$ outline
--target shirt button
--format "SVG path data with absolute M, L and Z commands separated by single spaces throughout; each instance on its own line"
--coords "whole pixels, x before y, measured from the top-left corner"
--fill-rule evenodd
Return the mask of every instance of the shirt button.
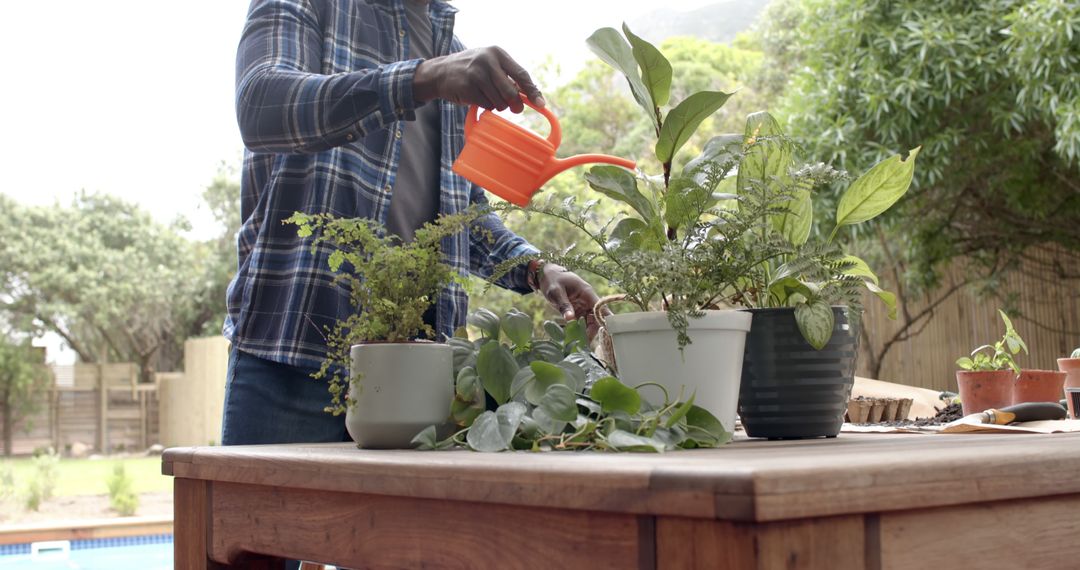
M 403 29 L 399 29 L 399 37 L 405 37 L 406 33 L 407 32 Z
M 391 190 L 391 185 L 387 184 L 388 185 L 384 186 L 384 191 L 389 193 Z
M 355 139 L 355 135 L 352 133 L 348 133 L 345 137 L 346 140 L 351 142 L 352 141 Z
M 396 139 L 400 139 L 402 135 L 401 130 L 397 130 L 395 133 L 395 137 Z
M 403 115 L 404 113 L 404 111 L 402 107 L 396 107 L 395 111 L 397 115 Z

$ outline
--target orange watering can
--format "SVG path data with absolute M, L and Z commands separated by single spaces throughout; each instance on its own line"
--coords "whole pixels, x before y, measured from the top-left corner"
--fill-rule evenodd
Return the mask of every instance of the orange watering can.
M 453 171 L 494 194 L 519 206 L 527 205 L 532 195 L 549 179 L 568 168 L 588 163 L 607 163 L 633 170 L 637 167 L 634 161 L 601 154 L 584 154 L 562 159 L 556 157 L 555 152 L 561 142 L 561 128 L 557 119 L 548 109 L 535 106 L 522 94 L 523 102 L 545 116 L 550 123 L 551 131 L 546 139 L 491 112 L 482 113 L 478 118 L 479 107 L 471 106 L 464 126 L 465 146 L 453 165 Z

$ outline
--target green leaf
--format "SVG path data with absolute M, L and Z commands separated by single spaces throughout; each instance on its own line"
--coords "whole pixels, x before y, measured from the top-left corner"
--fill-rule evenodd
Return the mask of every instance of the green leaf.
M 636 100 L 650 118 L 654 128 L 658 126 L 658 120 L 651 96 L 641 77 L 631 46 L 627 42 L 614 28 L 606 27 L 596 30 L 586 41 L 588 47 L 603 61 L 624 75 Z
M 616 429 L 607 436 L 607 442 L 615 449 L 622 451 L 642 451 L 662 453 L 666 447 L 663 441 L 653 438 L 639 435 L 626 431 L 620 429 Z
M 737 188 L 739 193 L 745 193 L 756 186 L 764 186 L 774 193 L 787 177 L 788 170 L 792 162 L 792 151 L 790 143 L 784 138 L 784 133 L 778 122 L 768 113 L 763 111 L 748 115 L 744 131 L 744 142 L 746 146 L 743 157 L 740 162 L 737 178 Z
M 834 315 L 831 307 L 825 300 L 817 299 L 811 302 L 799 304 L 795 308 L 795 318 L 800 331 L 809 344 L 819 351 L 829 342 L 833 333 L 834 321 Z
M 556 364 L 564 371 L 566 380 L 566 385 L 576 392 L 583 391 L 586 385 L 587 375 L 586 371 L 578 364 L 568 357 Z
M 910 151 L 907 160 L 902 160 L 900 155 L 895 155 L 878 163 L 852 183 L 842 196 L 837 208 L 837 229 L 842 226 L 856 224 L 872 219 L 887 210 L 906 193 L 912 181 L 916 159 L 921 147 L 916 147 Z
M 609 371 L 605 369 L 591 353 L 583 351 L 579 351 L 568 354 L 565 360 L 574 364 L 585 372 L 586 385 L 590 385 L 601 379 L 610 375 Z
M 465 367 L 475 365 L 476 347 L 471 340 L 454 337 L 447 341 L 452 350 L 455 374 L 459 373 Z
M 589 344 L 584 317 L 583 317 L 566 324 L 565 330 L 565 349 L 568 351 L 587 351 Z
M 543 324 L 543 328 L 548 335 L 550 339 L 556 343 L 560 343 L 564 342 L 565 334 L 562 327 L 557 323 L 547 319 Z
M 477 451 L 486 452 L 502 451 L 509 448 L 515 433 L 527 411 L 525 405 L 518 402 L 511 402 L 501 405 L 495 412 L 487 411 L 480 415 L 469 429 L 466 439 L 470 447 Z
M 700 124 L 720 108 L 732 94 L 713 91 L 702 91 L 690 95 L 669 112 L 664 121 L 655 148 L 655 153 L 659 161 L 663 164 L 669 164 L 677 152 L 694 133 Z
M 770 216 L 773 227 L 784 239 L 793 245 L 803 245 L 808 239 L 812 230 L 813 216 L 812 197 L 809 188 L 796 187 L 792 191 L 795 196 L 776 206 L 784 208 L 783 213 Z
M 691 225 L 696 222 L 707 209 L 712 201 L 712 197 L 710 192 L 693 181 L 685 178 L 673 179 L 665 196 L 665 220 L 670 227 L 682 227 Z
M 410 442 L 417 450 L 433 450 L 437 448 L 437 436 L 436 427 L 433 425 L 427 427 L 415 436 Z
M 499 317 L 491 311 L 485 308 L 483 308 L 467 315 L 467 323 L 478 328 L 485 337 L 496 341 L 499 339 L 500 321 Z
M 531 367 L 525 366 L 520 368 L 513 378 L 510 391 L 512 399 L 519 401 L 526 401 L 524 391 L 526 386 L 534 381 L 535 377 Z
M 568 387 L 561 384 L 555 384 L 548 387 L 538 405 L 539 408 L 544 410 L 551 418 L 568 422 L 577 419 L 577 406 L 575 400 L 575 393 Z
M 778 306 L 786 306 L 791 296 L 797 293 L 807 300 L 814 296 L 813 290 L 806 284 L 795 277 L 787 276 L 780 276 L 769 285 L 769 292 L 771 296 L 775 298 Z M 781 265 L 780 271 L 785 268 Z
M 538 360 L 553 363 L 557 363 L 561 361 L 564 355 L 562 346 L 556 342 L 545 340 L 532 341 L 530 353 L 530 360 Z
M 683 175 L 689 174 L 707 162 L 715 162 L 722 163 L 734 157 L 735 151 L 741 150 L 741 146 L 744 139 L 743 134 L 723 134 L 712 138 L 706 142 L 700 155 L 688 162 L 683 169 Z
M 658 108 L 667 104 L 670 96 L 670 89 L 672 81 L 672 67 L 670 63 L 656 47 L 632 33 L 624 22 L 622 30 L 632 47 L 632 53 L 640 69 L 643 82 L 651 97 L 653 107 Z
M 557 384 L 566 384 L 566 378 L 565 371 L 557 365 L 541 361 L 532 361 L 529 366 L 533 373 L 535 379 L 525 387 L 525 397 L 528 402 L 534 405 L 539 405 L 548 388 Z
M 502 331 L 505 332 L 508 338 L 515 346 L 520 347 L 529 345 L 532 337 L 532 328 L 533 326 L 531 317 L 513 308 L 506 313 L 501 322 Z
M 550 434 L 556 434 L 560 433 L 565 429 L 567 422 L 553 418 L 542 408 L 535 408 L 532 412 L 532 418 L 542 432 Z
M 679 405 L 672 413 L 665 423 L 665 427 L 670 428 L 676 425 L 679 421 L 685 417 L 694 404 L 695 395 L 693 392 L 689 399 L 685 402 Z
M 340 267 L 345 260 L 345 254 L 340 250 L 334 250 L 328 258 L 328 264 L 331 271 L 335 272 L 339 271 Z
M 518 365 L 509 349 L 497 342 L 488 342 L 481 347 L 477 360 L 477 370 L 485 390 L 500 404 L 506 403 L 509 398 L 511 386 L 515 375 L 518 370 Z
M 650 238 L 649 226 L 640 219 L 627 217 L 620 220 L 612 230 L 609 236 L 609 240 L 606 245 L 610 250 L 618 250 L 625 247 L 629 251 L 646 250 L 659 251 L 660 247 L 656 240 Z
M 633 173 L 623 168 L 610 165 L 601 165 L 590 168 L 585 177 L 591 188 L 611 198 L 628 204 L 647 221 L 655 217 L 654 210 L 651 202 L 639 191 L 637 181 Z
M 451 406 L 451 416 L 458 425 L 465 426 L 471 425 L 478 415 L 485 410 L 485 403 L 484 389 L 476 372 L 472 367 L 465 367 L 458 374 L 455 383 L 455 396 Z
M 641 408 L 641 401 L 640 394 L 634 389 L 623 384 L 614 377 L 608 377 L 597 381 L 593 386 L 590 392 L 590 398 L 600 404 L 604 412 L 609 413 L 617 410 L 630 414 L 636 414 Z
M 687 413 L 686 417 L 688 429 L 686 435 L 700 447 L 716 447 L 730 441 L 731 435 L 723 426 L 721 422 L 706 409 L 693 405 Z
M 841 272 L 846 275 L 862 277 L 870 280 L 876 285 L 880 284 L 878 278 L 865 261 L 858 257 L 853 255 L 846 255 L 840 260 L 853 266 Z
M 957 366 L 963 370 L 969 371 L 974 370 L 975 364 L 973 360 L 969 357 L 960 357 L 956 362 Z
M 865 282 L 866 287 L 884 303 L 888 309 L 888 317 L 893 320 L 895 320 L 897 316 L 897 302 L 895 294 L 880 288 L 877 284 L 870 282 Z

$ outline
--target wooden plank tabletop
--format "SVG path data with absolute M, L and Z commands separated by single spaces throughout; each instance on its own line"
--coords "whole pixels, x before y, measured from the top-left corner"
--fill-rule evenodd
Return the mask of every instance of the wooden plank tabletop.
M 560 453 L 511 452 L 490 454 L 461 451 L 438 452 L 358 450 L 350 443 L 178 448 L 164 451 L 163 472 L 177 477 L 307 489 L 600 511 L 752 521 L 771 521 L 842 514 L 889 511 L 1056 495 L 1080 492 L 1080 433 L 1045 435 L 961 435 L 843 434 L 839 438 L 791 441 L 738 440 L 720 449 L 670 452 L 664 454 Z

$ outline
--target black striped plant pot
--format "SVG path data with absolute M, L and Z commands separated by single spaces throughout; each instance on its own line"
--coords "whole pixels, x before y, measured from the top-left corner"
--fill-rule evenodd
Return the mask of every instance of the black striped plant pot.
M 753 315 L 751 329 L 746 340 L 738 410 L 742 424 L 748 436 L 774 439 L 835 437 L 840 431 L 853 384 L 858 334 L 849 322 L 846 307 L 833 307 L 835 322 L 833 334 L 827 345 L 820 350 L 814 349 L 803 337 L 796 323 L 793 308 L 765 309 L 748 309 Z

